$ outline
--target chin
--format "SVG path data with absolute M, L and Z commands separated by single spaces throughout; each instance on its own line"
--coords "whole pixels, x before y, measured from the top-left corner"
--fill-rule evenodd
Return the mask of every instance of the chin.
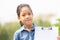
M 31 25 L 33 23 L 26 23 L 26 25 Z

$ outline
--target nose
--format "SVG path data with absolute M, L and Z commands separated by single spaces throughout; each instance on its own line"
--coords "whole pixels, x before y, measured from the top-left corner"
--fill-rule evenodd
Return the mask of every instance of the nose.
M 28 15 L 26 15 L 26 19 L 29 19 L 30 16 Z

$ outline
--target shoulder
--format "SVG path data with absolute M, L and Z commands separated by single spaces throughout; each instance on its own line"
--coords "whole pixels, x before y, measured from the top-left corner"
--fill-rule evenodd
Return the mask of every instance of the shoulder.
M 19 29 L 14 33 L 13 40 L 18 40 L 20 38 L 21 32 L 24 28 L 25 27 L 22 27 Z
M 17 30 L 14 34 L 16 35 L 21 33 L 21 32 L 24 28 L 25 27 L 21 27 L 21 28 Z
M 18 37 L 21 32 L 20 29 L 18 30 L 14 33 L 13 40 L 18 40 Z
M 19 29 L 13 34 L 17 34 L 21 32 L 21 30 Z
M 19 29 L 14 33 L 14 37 L 17 37 L 21 32 L 21 30 Z

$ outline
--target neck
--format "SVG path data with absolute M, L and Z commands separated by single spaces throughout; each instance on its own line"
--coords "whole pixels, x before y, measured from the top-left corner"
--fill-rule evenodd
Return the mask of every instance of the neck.
M 33 24 L 29 25 L 24 25 L 27 31 L 31 31 L 31 30 L 33 26 Z

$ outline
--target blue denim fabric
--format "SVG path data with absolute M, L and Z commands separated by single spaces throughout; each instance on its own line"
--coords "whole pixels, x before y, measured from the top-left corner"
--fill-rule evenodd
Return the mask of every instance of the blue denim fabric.
M 34 26 L 30 32 L 25 29 L 23 25 L 21 28 L 22 29 L 17 30 L 14 35 L 14 39 L 12 40 L 34 40 L 34 37 L 35 30 Z

